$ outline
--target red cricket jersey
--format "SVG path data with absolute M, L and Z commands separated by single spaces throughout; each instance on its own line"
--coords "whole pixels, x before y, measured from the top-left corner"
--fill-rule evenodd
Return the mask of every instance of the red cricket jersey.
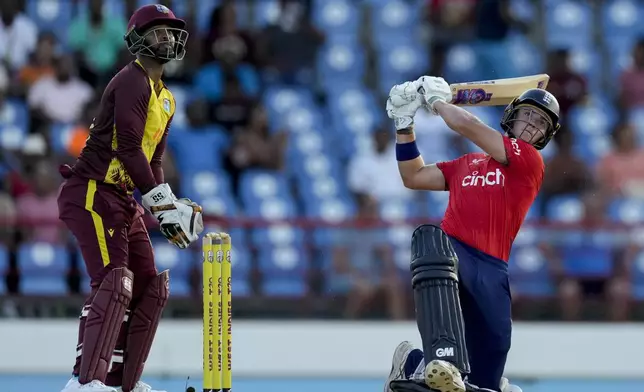
M 503 136 L 508 162 L 505 166 L 484 153 L 471 153 L 451 161 L 437 163 L 438 168 L 444 173 L 447 189 L 450 193 L 448 206 L 440 227 L 449 235 L 483 252 L 507 262 L 513 242 L 542 184 L 545 168 L 541 154 L 530 144 L 521 140 Z

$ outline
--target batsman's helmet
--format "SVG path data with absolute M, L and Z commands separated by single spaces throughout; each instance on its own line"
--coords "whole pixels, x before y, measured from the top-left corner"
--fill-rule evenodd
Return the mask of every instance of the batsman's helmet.
M 560 128 L 559 120 L 560 108 L 557 99 L 549 92 L 543 89 L 537 88 L 527 90 L 512 101 L 505 109 L 500 125 L 505 132 L 512 137 L 518 138 L 521 135 L 516 135 L 514 129 L 514 123 L 518 121 L 525 121 L 517 118 L 519 108 L 529 106 L 533 107 L 543 112 L 547 117 L 548 122 L 542 138 L 533 144 L 536 149 L 540 150 L 544 148 Z M 526 122 L 526 127 L 530 125 Z
M 174 13 L 166 6 L 158 4 L 144 5 L 135 11 L 129 21 L 124 39 L 128 49 L 133 55 L 142 55 L 154 58 L 162 64 L 172 60 L 181 60 L 185 55 L 185 47 L 188 37 L 188 33 L 185 29 L 185 21 L 176 17 Z

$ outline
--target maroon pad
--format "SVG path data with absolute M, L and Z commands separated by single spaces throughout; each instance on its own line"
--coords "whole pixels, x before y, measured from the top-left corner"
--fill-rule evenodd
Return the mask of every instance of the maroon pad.
M 169 297 L 169 271 L 167 270 L 157 275 L 154 279 L 151 280 L 142 296 L 139 298 L 136 308 L 132 309 L 131 317 L 127 334 L 127 339 L 126 350 L 124 354 L 124 359 L 122 389 L 125 392 L 130 392 L 135 386 L 140 379 L 155 336 L 160 319 Z
M 80 366 L 79 381 L 82 385 L 96 379 L 104 383 L 110 366 L 113 352 L 121 325 L 126 311 L 132 298 L 133 274 L 129 269 L 124 267 L 113 269 L 106 275 L 97 291 L 86 318 L 83 336 L 83 353 Z

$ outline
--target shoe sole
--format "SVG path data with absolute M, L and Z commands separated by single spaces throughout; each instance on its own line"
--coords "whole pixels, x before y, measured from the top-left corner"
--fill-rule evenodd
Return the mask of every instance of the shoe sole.
M 406 341 L 399 344 L 396 348 L 392 357 L 392 364 L 390 373 L 386 381 L 385 385 L 383 389 L 384 392 L 393 392 L 389 385 L 393 380 L 400 378 L 404 371 L 405 359 L 413 349 L 413 346 L 408 342 Z
M 443 361 L 433 360 L 425 367 L 425 383 L 431 388 L 443 392 L 464 392 L 467 390 L 458 370 L 452 365 Z

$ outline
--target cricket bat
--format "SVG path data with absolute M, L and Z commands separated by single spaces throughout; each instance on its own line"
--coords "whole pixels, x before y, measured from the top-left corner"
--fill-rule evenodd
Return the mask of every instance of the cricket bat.
M 545 89 L 549 81 L 549 75 L 545 74 L 538 74 L 529 76 L 492 80 L 467 82 L 451 84 L 452 98 L 451 104 L 462 106 L 504 106 L 508 104 L 526 90 L 533 88 L 538 88 Z

